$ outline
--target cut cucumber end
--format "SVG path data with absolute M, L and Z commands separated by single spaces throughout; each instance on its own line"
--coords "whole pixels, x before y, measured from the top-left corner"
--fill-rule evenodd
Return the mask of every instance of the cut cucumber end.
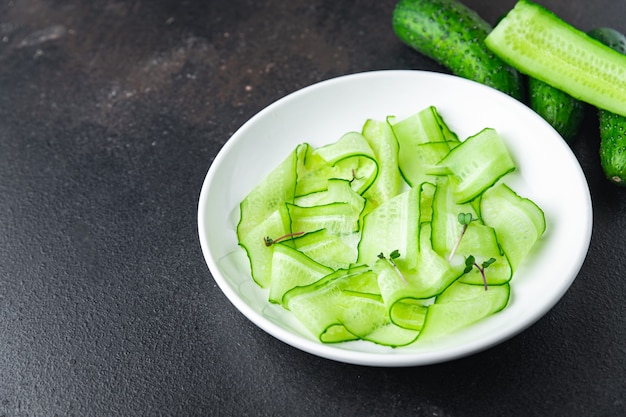
M 512 10 L 500 21 L 486 38 L 485 43 L 494 53 L 523 73 L 547 83 L 567 93 L 575 98 L 593 105 L 626 116 L 626 57 L 592 38 L 564 21 L 546 8 L 527 0 L 519 0 Z

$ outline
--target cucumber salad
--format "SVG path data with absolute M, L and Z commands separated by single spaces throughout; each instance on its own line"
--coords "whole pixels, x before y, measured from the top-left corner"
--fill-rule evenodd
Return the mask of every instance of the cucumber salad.
M 511 296 L 510 280 L 546 230 L 545 214 L 536 203 L 516 193 L 507 183 L 507 174 L 516 170 L 516 165 L 499 133 L 488 127 L 463 140 L 448 126 L 435 106 L 429 106 L 405 118 L 389 116 L 384 120 L 366 119 L 360 131 L 347 132 L 334 142 L 317 147 L 302 142 L 240 202 L 240 217 L 236 232 L 239 244 L 248 256 L 252 278 L 261 288 L 267 289 L 268 301 L 288 310 L 323 344 L 362 340 L 393 347 L 424 343 L 449 334 L 506 308 Z

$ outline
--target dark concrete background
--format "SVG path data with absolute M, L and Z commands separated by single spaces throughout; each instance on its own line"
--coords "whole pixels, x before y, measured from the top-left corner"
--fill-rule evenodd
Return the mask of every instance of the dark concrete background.
M 316 1 L 82 0 L 0 0 L 0 416 L 128 416 L 151 415 L 273 416 L 621 416 L 626 415 L 626 190 L 607 183 L 599 166 L 596 113 L 588 108 L 582 132 L 571 145 L 587 176 L 594 204 L 594 229 L 588 258 L 572 287 L 554 309 L 527 331 L 496 347 L 464 359 L 426 367 L 385 369 L 346 365 L 311 356 L 286 345 L 258 329 L 231 305 L 213 281 L 201 254 L 196 229 L 197 198 L 208 167 L 229 136 L 250 117 L 275 100 L 312 83 L 340 75 L 378 69 L 415 69 L 447 71 L 401 44 L 391 31 L 390 18 L 395 1 Z M 540 2 L 582 30 L 608 25 L 626 33 L 626 2 L 545 0 Z M 514 1 L 465 1 L 491 23 L 513 6 Z

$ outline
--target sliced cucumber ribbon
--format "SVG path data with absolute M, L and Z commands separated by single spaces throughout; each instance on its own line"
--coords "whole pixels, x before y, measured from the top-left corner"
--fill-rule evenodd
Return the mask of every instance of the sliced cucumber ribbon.
M 396 347 L 441 337 L 503 309 L 509 301 L 511 277 L 544 233 L 546 226 L 544 213 L 534 202 L 518 195 L 504 183 L 507 174 L 516 168 L 503 140 L 495 130 L 487 128 L 462 141 L 448 127 L 435 107 L 431 106 L 405 119 L 366 120 L 361 132 L 348 132 L 333 143 L 317 148 L 305 143 L 300 145 L 241 202 L 241 218 L 237 230 L 240 245 L 246 250 L 255 282 L 269 291 L 268 300 L 289 310 L 322 343 L 331 343 L 360 340 Z

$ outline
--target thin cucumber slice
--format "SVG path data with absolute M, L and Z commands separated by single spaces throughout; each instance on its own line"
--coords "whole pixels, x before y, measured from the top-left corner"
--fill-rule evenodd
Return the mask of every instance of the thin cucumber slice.
M 516 167 L 502 139 L 495 129 L 486 128 L 475 135 L 470 137 L 448 153 L 448 155 L 439 164 L 450 170 L 459 181 L 455 194 L 460 203 L 471 201 L 509 172 L 513 171 Z
M 327 145 L 325 145 L 315 149 L 314 153 L 324 159 L 328 164 L 333 165 L 339 161 L 346 158 L 356 156 L 364 156 L 375 159 L 374 153 L 365 138 L 359 132 L 348 132 L 340 137 L 337 141 Z
M 460 142 L 458 135 L 453 131 L 451 129 L 444 119 L 435 106 L 430 106 L 433 118 L 436 120 L 441 130 L 442 136 L 445 142 L 449 143 L 452 148 L 461 143 Z
M 414 157 L 414 165 L 411 165 L 411 169 L 410 173 L 412 184 L 419 184 L 425 182 L 432 182 L 436 180 L 436 176 L 447 175 L 451 173 L 449 169 L 440 163 L 454 147 L 458 146 L 457 142 L 429 142 L 431 143 L 420 144 L 416 146 L 416 153 Z
M 371 268 L 366 265 L 354 265 L 349 268 L 345 269 L 348 273 L 346 277 L 337 281 L 338 288 L 347 293 L 357 293 L 361 296 L 365 297 L 369 297 L 376 300 L 381 300 L 381 296 L 380 289 L 378 285 L 377 277 Z
M 328 204 L 332 202 L 329 197 L 327 190 L 313 192 L 309 194 L 297 196 L 294 199 L 293 204 L 302 207 L 309 207 Z
M 465 284 L 457 282 L 449 287 L 436 301 L 433 305 L 429 306 L 423 328 L 418 337 L 418 343 L 426 343 L 450 334 L 500 311 L 507 305 L 510 294 L 510 286 L 507 284 L 491 287 L 486 292 L 482 286 Z
M 393 267 L 391 263 L 386 259 L 379 259 L 374 266 L 374 270 L 377 274 L 378 278 L 378 284 L 384 304 L 391 321 L 398 325 L 416 330 L 420 330 L 423 323 L 423 317 L 419 320 L 415 320 L 407 309 L 408 306 L 417 306 L 414 303 L 408 304 L 402 302 L 408 300 L 414 301 L 418 300 L 422 302 L 414 311 L 419 311 L 426 308 L 425 306 L 426 302 L 419 297 L 415 292 L 419 291 L 413 283 L 408 281 L 405 274 Z M 421 315 L 425 316 L 425 310 Z
M 271 215 L 282 205 L 286 202 L 293 202 L 295 194 L 296 180 L 297 155 L 298 151 L 294 150 L 255 187 L 244 199 L 240 204 L 240 220 L 237 226 L 237 237 L 241 240 L 253 229 Z
M 626 116 L 626 56 L 595 40 L 582 31 L 567 23 L 550 11 L 539 5 L 527 0 L 519 0 L 514 7 L 495 27 L 485 40 L 486 45 L 502 59 L 522 72 L 527 74 L 567 93 L 573 97 L 603 109 Z
M 424 323 L 430 301 L 418 299 L 405 298 L 393 304 L 393 308 L 390 313 L 390 320 L 398 327 L 410 330 L 421 330 Z
M 301 252 L 286 245 L 280 244 L 275 244 L 273 252 L 271 266 L 271 276 L 268 300 L 273 303 L 282 304 L 283 295 L 288 291 L 294 287 L 308 285 L 331 273 L 332 269 L 313 260 Z
M 374 269 L 378 275 L 378 283 L 383 300 L 387 308 L 391 321 L 397 325 L 415 330 L 421 329 L 427 305 L 431 303 L 432 298 L 438 295 L 461 275 L 463 267 L 454 267 L 430 248 L 430 225 L 425 222 L 420 230 L 420 251 L 416 266 L 412 269 L 407 269 L 400 266 L 394 267 L 388 259 L 381 259 L 375 264 Z
M 359 292 L 359 288 L 366 288 L 370 285 L 366 281 L 376 281 L 376 274 L 370 270 L 359 273 L 344 271 L 338 271 L 306 287 L 296 288 L 286 294 L 284 300 L 289 309 L 304 325 L 323 342 L 327 343 L 348 340 L 352 340 L 352 336 L 389 346 L 400 346 L 408 344 L 414 341 L 418 335 L 418 331 L 401 328 L 391 323 L 386 313 L 386 308 L 380 297 L 368 292 Z
M 365 193 L 375 181 L 378 175 L 378 165 L 375 159 L 369 157 L 369 156 L 359 155 L 343 159 L 337 162 L 334 167 L 338 170 L 338 178 L 342 178 L 348 180 L 354 190 L 360 194 Z
M 446 177 L 441 177 L 437 182 L 432 205 L 432 247 L 439 255 L 448 258 L 455 249 L 463 232 L 463 226 L 459 221 L 459 214 L 463 213 L 471 215 L 474 220 L 479 218 L 473 206 L 468 203 L 459 203 L 456 198 L 455 183 L 454 178 Z
M 513 272 L 517 270 L 523 260 L 546 230 L 546 224 L 544 212 L 531 200 L 520 196 L 505 184 L 499 184 L 486 191 L 481 199 L 481 215 L 484 221 L 495 229 L 497 238 L 509 261 Z
M 273 245 L 269 246 L 266 243 L 267 238 L 273 239 L 277 239 L 290 234 L 290 220 L 285 203 L 277 208 L 277 210 L 244 236 L 239 242 L 240 246 L 244 248 L 250 262 L 251 272 L 252 278 L 260 287 L 264 288 L 268 287 L 271 279 L 271 267 L 273 252 Z
M 485 277 L 485 281 L 483 281 L 482 275 L 478 268 L 474 268 L 460 278 L 461 282 L 469 284 L 476 284 L 499 285 L 509 282 L 512 277 L 512 270 L 509 261 L 502 251 L 498 243 L 495 231 L 492 227 L 473 221 L 468 225 L 465 233 L 460 241 L 456 251 L 457 255 L 467 259 L 470 255 L 475 258 L 476 264 L 481 265 L 486 261 L 495 260 L 484 271 Z
M 419 290 L 417 295 L 421 298 L 428 298 L 439 294 L 461 275 L 463 268 L 462 266 L 453 264 L 433 249 L 432 242 L 433 231 L 431 223 L 422 223 L 420 230 L 420 239 L 419 243 L 420 251 L 416 264 L 413 270 L 413 274 L 407 273 L 407 280 L 414 283 Z
M 349 268 L 336 270 L 320 279 L 310 284 L 303 286 L 298 286 L 291 289 L 285 293 L 282 300 L 285 306 L 289 305 L 292 298 L 302 295 L 310 294 L 324 287 L 329 287 L 331 283 L 341 290 L 354 291 L 376 295 L 380 295 L 376 281 L 372 275 L 364 275 L 372 270 L 366 265 L 357 265 Z
M 349 180 L 332 178 L 327 180 L 327 189 L 325 190 L 294 198 L 294 204 L 301 207 L 308 207 L 324 205 L 340 202 L 347 203 L 354 209 L 355 213 L 359 214 L 363 211 L 365 204 L 365 198 L 352 189 Z
M 306 207 L 302 207 L 292 204 L 287 204 L 291 221 L 291 229 L 294 234 L 300 234 L 327 228 L 330 232 L 337 234 L 349 234 L 359 231 L 359 218 L 360 212 L 357 212 L 350 203 L 342 202 L 337 202 L 318 206 Z
M 368 144 L 358 133 L 344 135 L 338 142 L 321 147 L 317 149 L 306 143 L 298 145 L 296 172 L 296 181 L 294 194 L 297 199 L 327 190 L 329 181 L 335 179 L 345 179 L 357 193 L 361 194 L 376 180 L 378 173 L 378 165 Z M 357 147 L 350 149 L 349 145 L 357 143 Z
M 348 235 L 342 235 L 331 233 L 326 229 L 322 229 L 294 238 L 292 242 L 295 248 L 317 262 L 328 267 L 335 270 L 348 268 L 351 264 L 355 263 L 358 257 L 357 246 L 360 235 L 356 232 Z
M 427 169 L 430 168 L 446 155 L 450 149 L 458 144 L 458 138 L 447 126 L 434 106 L 430 106 L 406 118 L 399 120 L 395 117 L 388 117 L 387 121 L 390 125 L 399 145 L 399 157 L 398 166 L 403 177 L 409 185 L 416 186 L 428 178 Z M 422 146 L 431 143 L 439 143 L 439 145 Z
M 458 137 L 446 124 L 435 106 L 429 106 L 403 119 L 398 120 L 394 115 L 387 118 L 388 123 L 390 124 L 394 134 L 399 143 L 401 150 L 403 145 L 407 145 L 407 151 L 411 147 L 420 144 L 432 142 L 445 142 L 450 141 L 459 142 Z
M 289 296 L 289 293 L 285 294 L 284 301 L 285 308 L 291 311 L 294 315 L 304 326 L 323 343 L 335 343 L 358 339 L 359 337 L 348 331 L 338 318 L 339 314 L 338 307 L 334 302 L 340 291 L 330 284 L 313 291 L 309 291 Z
M 390 324 L 385 307 L 381 300 L 376 300 L 366 295 L 363 296 L 359 293 L 343 291 L 336 295 L 335 302 L 339 311 L 338 318 L 343 325 L 352 333 L 363 339 L 367 339 L 367 336 L 377 329 Z
M 362 236 L 358 248 L 359 252 L 358 263 L 363 264 L 374 265 L 380 252 L 387 256 L 394 251 L 399 251 L 400 257 L 395 261 L 410 268 L 415 264 L 419 249 L 418 244 L 420 209 L 420 188 L 412 188 L 387 201 L 366 215 L 363 221 Z
M 305 143 L 298 146 L 243 202 L 237 238 L 249 257 L 253 278 L 260 287 L 269 288 L 268 300 L 290 311 L 323 343 L 363 340 L 394 347 L 413 343 L 418 336 L 425 341 L 454 331 L 506 306 L 512 273 L 543 233 L 546 226 L 543 212 L 531 201 L 520 197 L 499 180 L 515 167 L 503 141 L 493 129 L 485 129 L 461 143 L 433 106 L 399 123 L 392 117 L 383 122 L 368 120 L 360 133 L 350 132 L 334 143 L 316 149 Z M 420 163 L 408 189 L 400 173 L 397 137 L 403 135 L 415 152 L 412 158 Z M 478 269 L 465 270 L 465 259 L 471 256 L 479 263 L 495 258 L 484 272 L 488 286 L 483 287 L 483 276 Z M 465 228 L 458 218 L 470 214 L 473 221 Z M 417 126 L 422 135 L 416 139 L 407 137 Z M 254 213 L 252 204 L 260 204 L 260 213 Z
M 363 136 L 358 132 L 348 132 L 341 137 L 338 141 L 318 148 L 313 151 L 314 155 L 322 158 L 328 164 L 338 169 L 338 178 L 348 179 L 353 187 L 359 194 L 363 194 L 372 184 L 376 179 L 378 175 L 378 165 L 373 151 Z
M 426 182 L 421 184 L 420 215 L 420 223 L 428 222 L 432 221 L 434 195 L 437 187 L 434 183 Z
M 307 143 L 299 144 L 297 155 L 296 180 L 295 197 L 306 196 L 318 192 L 327 191 L 329 178 L 336 178 L 339 176 L 338 169 L 332 166 L 320 156 L 314 153 L 315 148 Z
M 360 215 L 365 206 L 365 198 L 355 191 L 351 186 L 350 181 L 342 179 L 329 179 L 328 184 L 329 202 L 343 202 L 347 203 L 352 207 L 355 214 Z
M 373 277 L 369 269 L 360 267 L 354 270 L 346 269 L 338 270 L 308 285 L 295 287 L 284 294 L 283 301 L 285 308 L 289 309 L 306 327 L 322 341 L 327 343 L 341 341 L 344 336 L 348 341 L 358 337 L 349 332 L 341 320 L 343 306 L 337 301 L 345 295 L 343 290 L 350 289 L 350 283 L 360 281 L 368 281 Z M 355 287 L 360 287 L 364 284 L 356 284 Z
M 323 343 L 336 343 L 352 341 L 360 339 L 359 337 L 349 332 L 343 324 L 339 323 L 332 323 L 327 327 L 320 331 L 318 335 L 319 340 Z M 315 333 L 314 329 L 312 333 Z
M 389 322 L 384 325 L 377 328 L 363 337 L 363 339 L 381 345 L 393 347 L 399 347 L 409 345 L 415 341 L 419 335 L 419 331 L 408 328 L 402 327 L 390 322 Z
M 400 193 L 404 182 L 400 173 L 398 166 L 398 144 L 388 123 L 384 121 L 368 119 L 363 126 L 362 135 L 369 145 L 373 152 L 379 167 L 378 175 L 372 186 L 363 194 L 372 209 Z

